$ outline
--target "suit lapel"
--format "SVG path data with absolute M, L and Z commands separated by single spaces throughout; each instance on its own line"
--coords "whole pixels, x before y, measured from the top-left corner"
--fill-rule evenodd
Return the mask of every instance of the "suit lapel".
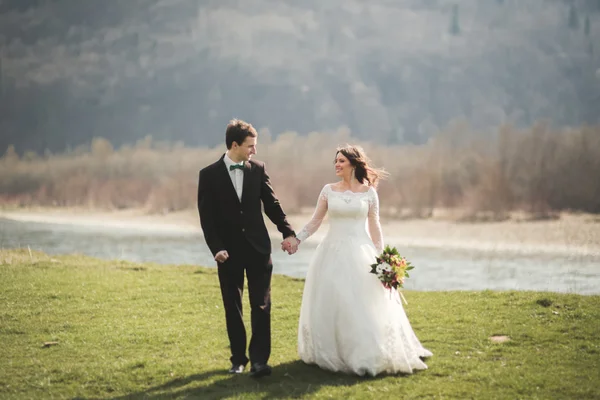
M 249 189 L 250 182 L 251 178 L 251 166 L 250 162 L 246 161 L 244 164 L 244 171 L 243 169 L 244 177 L 243 182 L 242 197 L 241 201 L 243 204 L 245 194 L 246 194 Z
M 227 167 L 224 161 L 224 155 L 220 160 L 218 171 L 219 171 L 217 179 L 224 181 L 225 191 L 228 195 L 233 197 L 238 204 L 240 202 L 238 197 L 234 186 L 228 171 L 227 172 Z

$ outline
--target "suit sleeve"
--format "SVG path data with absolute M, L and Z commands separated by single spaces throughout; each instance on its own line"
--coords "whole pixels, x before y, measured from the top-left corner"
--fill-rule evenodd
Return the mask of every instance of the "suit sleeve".
M 282 233 L 284 239 L 290 236 L 295 236 L 295 233 L 286 218 L 286 216 L 278 199 L 275 194 L 268 175 L 266 168 L 263 163 L 262 169 L 261 188 L 261 199 L 263 203 L 265 213 L 270 220 L 276 225 L 278 230 Z
M 202 170 L 199 175 L 198 194 L 198 207 L 201 226 L 204 234 L 205 240 L 214 257 L 219 251 L 226 250 L 219 236 L 216 224 L 215 215 L 214 197 L 210 190 L 209 179 L 207 175 L 207 170 Z

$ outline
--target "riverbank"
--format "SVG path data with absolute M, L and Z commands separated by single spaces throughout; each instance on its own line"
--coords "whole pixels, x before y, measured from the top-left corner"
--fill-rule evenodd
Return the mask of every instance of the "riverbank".
M 507 251 L 523 253 L 535 253 L 583 256 L 600 256 L 600 217 L 596 215 L 563 213 L 558 219 L 531 221 L 523 219 L 515 219 L 499 222 L 457 222 L 447 218 L 397 220 L 382 218 L 382 227 L 386 242 L 398 246 L 404 246 L 491 251 Z M 135 230 L 189 234 L 201 234 L 197 211 L 191 210 L 165 214 L 150 214 L 140 209 L 131 209 L 115 211 L 92 211 L 85 209 L 45 208 L 33 208 L 29 209 L 0 209 L 0 218 L 20 221 Z M 289 220 L 297 231 L 310 219 L 311 213 L 289 215 Z M 327 222 L 309 241 L 316 242 L 325 234 Z M 273 224 L 266 223 L 274 239 L 280 238 Z
M 435 355 L 426 361 L 430 369 L 408 376 L 383 376 L 372 379 L 329 373 L 299 361 L 296 353 L 297 323 L 304 281 L 279 275 L 273 277 L 273 326 L 272 376 L 256 382 L 246 375 L 228 376 L 228 348 L 216 269 L 191 266 L 169 266 L 101 260 L 78 256 L 54 256 L 23 250 L 0 250 L 0 299 L 4 305 L 0 311 L 0 397 L 4 399 L 39 398 L 78 398 L 82 399 L 237 398 L 252 399 L 275 398 L 449 398 L 595 398 L 600 396 L 597 380 L 600 334 L 596 327 L 600 314 L 600 296 L 528 292 L 405 292 L 409 304 L 406 309 L 416 334 Z M 248 310 L 247 295 L 243 305 Z

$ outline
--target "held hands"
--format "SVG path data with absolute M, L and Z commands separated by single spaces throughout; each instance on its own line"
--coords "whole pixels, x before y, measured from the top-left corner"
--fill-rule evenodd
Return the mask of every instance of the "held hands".
M 294 254 L 298 249 L 298 245 L 300 244 L 300 240 L 292 236 L 290 236 L 281 243 L 283 251 L 287 251 L 290 255 Z M 217 253 L 214 258 L 218 263 L 224 263 L 229 258 L 229 254 L 226 250 L 222 250 Z
M 285 238 L 285 240 L 281 243 L 282 249 L 283 251 L 287 251 L 289 255 L 291 255 L 295 253 L 298 249 L 299 243 L 300 245 L 300 240 L 292 236 Z
M 217 253 L 214 258 L 216 262 L 223 263 L 229 258 L 228 252 L 226 250 L 222 250 Z

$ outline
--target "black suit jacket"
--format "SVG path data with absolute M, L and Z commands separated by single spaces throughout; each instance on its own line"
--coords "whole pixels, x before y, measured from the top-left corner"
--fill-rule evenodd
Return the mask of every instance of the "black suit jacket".
M 220 251 L 236 252 L 240 242 L 245 239 L 259 252 L 265 254 L 271 254 L 271 243 L 262 213 L 261 202 L 265 213 L 283 235 L 284 238 L 296 235 L 287 221 L 286 216 L 272 188 L 264 163 L 254 160 L 245 162 L 242 198 L 240 203 L 222 155 L 218 161 L 206 167 L 200 171 L 198 189 L 198 206 L 201 224 L 207 244 L 214 256 Z

